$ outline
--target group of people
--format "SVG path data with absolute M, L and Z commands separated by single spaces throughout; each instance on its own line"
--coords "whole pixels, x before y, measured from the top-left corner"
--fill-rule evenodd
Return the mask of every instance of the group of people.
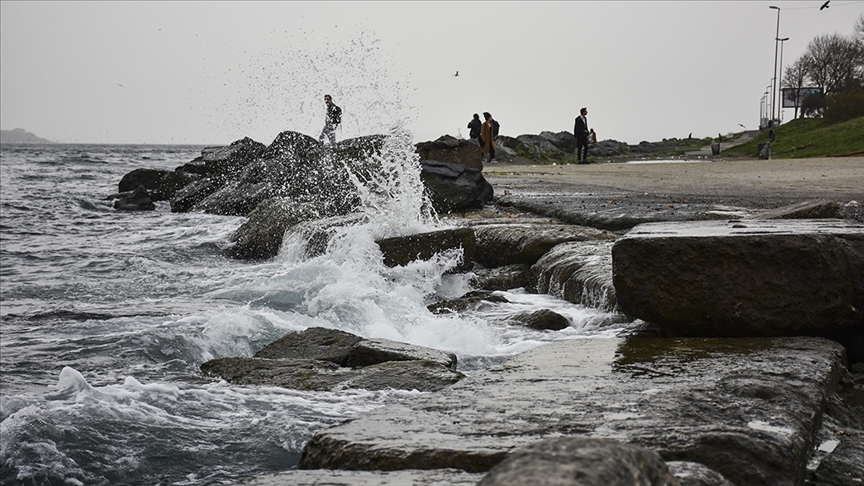
M 495 155 L 494 137 L 499 134 L 500 125 L 492 116 L 488 111 L 483 113 L 485 121 L 481 123 L 479 116 L 476 112 L 466 128 L 470 128 L 469 137 L 477 141 L 481 147 L 481 151 L 490 163 L 494 163 Z
M 481 122 L 479 115 L 475 113 L 472 120 L 468 123 L 469 137 L 478 142 L 485 159 L 491 163 L 495 163 L 495 152 L 494 137 L 498 136 L 500 125 L 489 112 L 483 112 L 485 122 Z M 577 143 L 576 153 L 579 164 L 587 164 L 588 146 L 590 142 L 596 142 L 596 135 L 593 129 L 589 129 L 587 118 L 588 110 L 584 107 L 580 109 L 580 114 L 575 120 L 574 133 Z M 342 109 L 334 104 L 331 95 L 325 95 L 324 99 L 327 109 L 325 120 L 325 125 L 318 139 L 323 143 L 326 137 L 332 145 L 336 143 L 335 129 L 341 122 Z
M 499 127 L 499 123 L 493 119 L 490 113 L 484 111 L 485 122 L 481 122 L 478 114 L 474 114 L 472 119 L 466 127 L 470 129 L 469 136 L 470 138 L 478 141 L 485 159 L 490 162 L 494 162 L 495 156 L 495 147 L 493 141 L 494 137 L 498 135 Z M 587 164 L 588 147 L 589 143 L 596 142 L 596 132 L 588 127 L 587 115 L 589 111 L 584 107 L 580 109 L 580 114 L 575 120 L 574 132 L 577 142 L 577 158 L 579 164 Z

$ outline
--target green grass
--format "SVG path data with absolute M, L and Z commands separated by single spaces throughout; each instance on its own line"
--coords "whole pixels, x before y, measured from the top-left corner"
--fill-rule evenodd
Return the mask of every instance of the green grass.
M 864 155 L 864 116 L 844 122 L 830 125 L 820 118 L 809 118 L 793 120 L 775 128 L 776 139 L 771 145 L 771 158 L 801 158 Z M 766 143 L 768 139 L 769 130 L 765 129 L 756 138 L 744 144 L 723 150 L 724 155 L 740 155 L 750 157 L 757 156 L 759 144 Z

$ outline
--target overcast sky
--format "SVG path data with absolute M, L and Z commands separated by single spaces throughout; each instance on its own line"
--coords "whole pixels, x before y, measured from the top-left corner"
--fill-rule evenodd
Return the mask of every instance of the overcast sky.
M 864 0 L 831 1 L 829 8 L 819 11 L 823 1 L 777 1 L 433 2 L 113 2 L 1 1 L 0 15 L 0 129 L 21 128 L 58 142 L 227 144 L 246 135 L 268 145 L 280 131 L 295 130 L 317 137 L 324 122 L 323 94 L 329 93 L 345 112 L 339 139 L 406 127 L 419 143 L 446 134 L 465 137 L 472 113 L 492 112 L 505 135 L 571 130 L 581 106 L 589 107 L 589 122 L 600 138 L 635 143 L 674 137 L 703 137 L 758 127 L 761 99 L 773 76 L 777 12 L 768 5 L 780 6 L 780 37 L 789 37 L 782 52 L 786 66 L 802 55 L 812 37 L 830 33 L 851 34 L 857 17 L 864 11 Z

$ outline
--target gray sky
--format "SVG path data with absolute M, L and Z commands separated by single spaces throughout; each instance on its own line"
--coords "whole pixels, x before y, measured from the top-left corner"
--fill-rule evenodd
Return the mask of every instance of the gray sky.
M 465 137 L 472 113 L 492 112 L 505 135 L 571 130 L 579 107 L 588 106 L 590 124 L 601 138 L 635 143 L 674 137 L 701 137 L 758 127 L 761 99 L 773 76 L 777 14 L 769 5 L 780 6 L 780 37 L 790 37 L 783 49 L 783 63 L 788 65 L 802 54 L 812 37 L 837 32 L 847 36 L 864 8 L 864 0 L 831 1 L 829 9 L 819 10 L 822 1 L 398 2 L 74 2 L 0 1 L 0 128 L 20 128 L 59 142 L 227 144 L 246 135 L 268 145 L 281 130 L 295 130 L 317 137 L 324 122 L 323 94 L 329 93 L 345 112 L 339 138 L 384 132 L 399 124 L 414 133 L 415 141 L 432 140 L 443 134 Z

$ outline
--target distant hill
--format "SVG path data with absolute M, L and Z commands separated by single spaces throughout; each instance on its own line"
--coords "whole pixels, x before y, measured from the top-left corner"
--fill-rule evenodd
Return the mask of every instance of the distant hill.
M 41 138 L 21 128 L 17 128 L 12 130 L 0 130 L 0 143 L 4 144 L 33 143 L 55 143 L 49 140 Z

